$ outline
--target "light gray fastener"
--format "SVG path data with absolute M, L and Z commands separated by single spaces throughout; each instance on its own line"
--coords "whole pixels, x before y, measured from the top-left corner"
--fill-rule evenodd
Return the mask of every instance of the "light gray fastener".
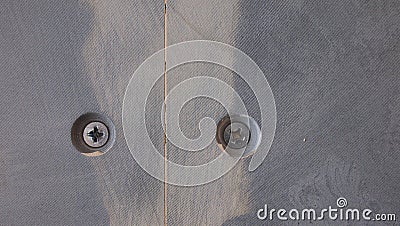
M 242 123 L 238 122 L 233 122 L 227 126 L 224 131 L 224 140 L 228 147 L 229 147 L 233 149 L 238 149 L 245 148 L 247 145 L 250 138 L 250 132 L 247 126 Z
M 98 148 L 103 146 L 107 143 L 109 136 L 109 131 L 106 125 L 101 122 L 95 121 L 97 122 L 91 122 L 87 125 L 85 127 L 82 135 L 83 135 L 84 142 L 89 146 L 93 148 Z
M 84 155 L 89 156 L 98 156 L 103 154 L 109 150 L 113 145 L 115 140 L 116 134 L 115 127 L 113 123 L 109 118 L 102 114 L 92 112 L 88 112 L 78 117 L 73 124 L 71 128 L 71 141 L 74 147 L 80 152 Z
M 218 123 L 217 127 L 216 140 L 218 145 L 222 151 L 225 151 L 232 156 L 241 156 L 244 158 L 254 154 L 258 147 L 261 141 L 261 133 L 260 128 L 257 123 L 252 117 L 245 115 L 234 115 L 232 116 L 226 116 Z

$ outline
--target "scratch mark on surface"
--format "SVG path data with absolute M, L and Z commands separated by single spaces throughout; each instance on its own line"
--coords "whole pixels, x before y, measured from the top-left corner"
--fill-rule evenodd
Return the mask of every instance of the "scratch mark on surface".
M 164 225 L 167 225 L 167 194 L 168 190 L 167 183 L 167 148 L 166 127 L 166 102 L 165 102 L 167 94 L 167 78 L 166 57 L 167 37 L 167 0 L 164 0 L 164 104 L 164 110 L 163 114 L 164 120 Z

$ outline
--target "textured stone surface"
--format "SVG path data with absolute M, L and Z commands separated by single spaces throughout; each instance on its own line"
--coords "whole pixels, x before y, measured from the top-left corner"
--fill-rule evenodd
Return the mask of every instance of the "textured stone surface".
M 254 172 L 247 172 L 249 159 L 242 161 L 224 177 L 207 185 L 188 188 L 167 186 L 167 222 L 172 225 L 206 224 L 221 225 L 255 225 L 268 223 L 256 219 L 256 212 L 266 204 L 279 208 L 322 208 L 336 204 L 337 197 L 345 197 L 352 208 L 371 208 L 375 212 L 400 214 L 400 83 L 400 3 L 396 1 L 226 1 L 171 1 L 167 9 L 167 45 L 195 39 L 205 39 L 223 42 L 241 49 L 257 63 L 265 74 L 275 96 L 278 120 L 274 143 L 264 163 Z M 162 1 L 97 1 L 1 1 L 0 6 L 0 141 L 0 225 L 57 225 L 64 224 L 161 225 L 164 219 L 164 185 L 144 172 L 130 155 L 122 133 L 121 111 L 124 92 L 132 73 L 147 57 L 164 47 L 164 6 Z M 105 113 L 114 121 L 117 131 L 116 144 L 107 154 L 96 157 L 85 157 L 75 150 L 70 141 L 70 128 L 75 119 L 88 111 Z M 168 89 L 187 78 L 203 74 L 223 79 L 241 94 L 251 115 L 259 121 L 260 115 L 254 96 L 240 78 L 226 69 L 199 63 L 186 65 L 167 73 Z M 209 100 L 198 99 L 183 108 L 181 121 L 183 131 L 189 136 L 198 137 L 197 121 L 207 115 L 218 120 L 227 114 L 222 106 Z M 155 146 L 162 152 L 163 134 L 160 122 L 160 113 L 164 92 L 163 81 L 159 81 L 153 89 L 148 102 L 146 118 L 150 121 L 148 131 Z M 202 153 L 191 156 L 170 145 L 169 156 L 174 161 L 187 164 L 201 164 L 213 158 L 219 150 L 213 144 Z M 274 222 L 273 224 L 306 224 L 310 222 Z M 330 221 L 317 223 L 331 225 Z

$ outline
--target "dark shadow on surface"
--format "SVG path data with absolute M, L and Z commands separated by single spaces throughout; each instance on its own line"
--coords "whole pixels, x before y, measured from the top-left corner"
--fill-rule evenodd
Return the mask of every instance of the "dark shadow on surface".
M 77 1 L 0 1 L 0 87 L 1 92 L 0 109 L 2 133 L 0 135 L 2 146 L 0 154 L 2 174 L 6 182 L 1 184 L 0 193 L 0 217 L 2 224 L 24 224 L 28 225 L 43 224 L 83 224 L 89 222 L 96 224 L 107 224 L 108 218 L 96 181 L 96 175 L 89 161 L 71 146 L 70 131 L 73 121 L 83 113 L 97 110 L 98 106 L 88 78 L 84 71 L 83 46 L 91 28 L 92 15 L 86 5 Z

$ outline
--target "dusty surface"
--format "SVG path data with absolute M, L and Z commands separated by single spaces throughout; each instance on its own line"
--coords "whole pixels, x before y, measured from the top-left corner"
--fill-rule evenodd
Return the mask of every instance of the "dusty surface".
M 248 160 L 243 161 L 221 179 L 207 185 L 191 188 L 168 186 L 164 204 L 164 184 L 145 173 L 131 157 L 122 133 L 121 116 L 122 100 L 126 86 L 134 70 L 149 56 L 164 47 L 164 2 L 158 1 L 62 1 L 57 3 L 33 1 L 1 1 L 0 7 L 0 123 L 2 144 L 0 151 L 0 225 L 66 224 L 159 225 L 164 223 L 164 211 L 167 206 L 167 222 L 172 225 L 206 224 L 221 225 L 242 224 L 254 225 L 267 223 L 256 220 L 256 211 L 266 204 L 280 208 L 321 208 L 335 204 L 338 197 L 344 196 L 352 207 L 369 208 L 377 212 L 394 213 L 400 209 L 400 152 L 400 89 L 400 4 L 396 1 L 311 1 L 236 1 L 222 4 L 217 1 L 173 1 L 167 7 L 167 45 L 194 39 L 204 39 L 224 42 L 239 48 L 255 60 L 265 74 L 274 92 L 278 115 L 277 131 L 271 151 L 261 167 L 252 173 L 247 172 Z M 115 146 L 105 155 L 95 157 L 82 156 L 70 143 L 70 128 L 76 118 L 89 111 L 101 112 L 112 118 L 118 131 Z M 168 87 L 196 74 L 205 74 L 224 79 L 242 94 L 252 116 L 259 119 L 253 96 L 247 92 L 242 80 L 225 69 L 195 63 L 174 70 L 167 74 Z M 207 114 L 217 119 L 221 118 L 227 113 L 217 103 L 199 99 L 183 109 L 182 129 L 191 136 L 197 136 L 196 121 Z M 159 119 L 164 90 L 163 81 L 159 81 L 153 89 L 148 106 L 151 110 L 146 117 L 151 121 L 149 131 L 154 144 L 163 152 L 163 134 Z M 190 157 L 169 144 L 167 148 L 169 157 L 178 162 L 189 164 L 201 163 L 210 159 L 219 151 L 216 146 L 211 146 L 202 154 Z

